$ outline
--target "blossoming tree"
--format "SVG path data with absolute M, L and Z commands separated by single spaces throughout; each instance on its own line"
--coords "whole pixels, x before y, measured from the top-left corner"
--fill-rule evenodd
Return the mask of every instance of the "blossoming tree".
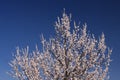
M 10 73 L 13 77 L 19 80 L 104 80 L 108 79 L 108 70 L 110 61 L 110 55 L 112 51 L 112 50 L 108 48 L 105 44 L 105 37 L 103 33 L 99 39 L 99 40 L 96 39 L 93 34 L 89 34 L 86 29 L 87 25 L 83 25 L 83 28 L 80 28 L 78 24 L 78 27 L 74 21 L 74 27 L 75 28 L 71 29 L 71 16 L 69 16 L 64 12 L 61 19 L 58 16 L 58 19 L 55 24 L 55 29 L 56 33 L 54 38 L 50 38 L 49 41 L 46 41 L 42 35 L 41 39 L 43 40 L 41 40 L 43 47 L 42 51 L 39 51 L 37 47 L 36 46 L 36 50 L 32 52 L 32 54 L 29 53 L 29 49 L 28 47 L 25 49 L 19 50 L 21 49 L 17 48 L 16 54 L 14 59 L 10 62 L 10 66 L 12 67 L 12 71 Z

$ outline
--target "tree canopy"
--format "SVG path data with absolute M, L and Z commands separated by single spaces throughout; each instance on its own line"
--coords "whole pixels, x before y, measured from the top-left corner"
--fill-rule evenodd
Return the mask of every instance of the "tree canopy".
M 56 22 L 55 23 L 55 33 L 56 33 L 54 38 L 50 38 L 47 42 L 46 38 L 45 40 L 42 34 L 41 38 L 42 48 L 43 48 L 41 52 L 36 46 L 36 50 L 32 52 L 32 54 L 29 53 L 29 47 L 22 49 L 17 48 L 16 53 L 17 53 L 14 58 L 10 63 L 11 68 L 12 66 L 12 70 L 10 73 L 13 77 L 19 80 L 104 80 L 109 79 L 108 70 L 109 69 L 110 57 L 112 50 L 107 47 L 105 43 L 105 37 L 103 33 L 99 39 L 94 38 L 94 34 L 91 34 L 87 32 L 87 25 L 85 24 L 81 27 L 80 25 L 76 25 L 76 22 L 73 22 L 73 24 L 74 28 L 71 28 L 72 24 L 71 23 L 71 16 L 69 16 L 64 12 L 61 17 L 62 18 L 58 17 Z

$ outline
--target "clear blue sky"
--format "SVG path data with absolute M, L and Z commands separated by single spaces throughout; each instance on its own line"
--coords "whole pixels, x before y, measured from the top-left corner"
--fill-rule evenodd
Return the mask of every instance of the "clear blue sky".
M 30 48 L 33 51 L 36 44 L 40 45 L 40 34 L 43 33 L 46 38 L 48 38 L 53 35 L 54 31 L 54 27 L 53 27 L 56 20 L 57 16 L 61 16 L 62 12 L 63 12 L 63 8 L 65 8 L 67 13 L 72 13 L 72 20 L 75 21 L 83 23 L 86 22 L 88 26 L 88 30 L 92 33 L 94 33 L 97 37 L 103 32 L 105 33 L 106 37 L 106 44 L 112 48 L 113 48 L 112 59 L 113 60 L 110 67 L 110 80 L 120 80 L 120 4 L 119 0 L 31 0 L 4 0 L 0 0 L 0 80 L 12 80 L 9 75 L 5 73 L 10 70 L 10 68 L 8 64 L 12 58 L 12 54 L 15 53 L 15 49 L 18 45 L 21 49 L 22 47 L 25 48 L 28 44 Z

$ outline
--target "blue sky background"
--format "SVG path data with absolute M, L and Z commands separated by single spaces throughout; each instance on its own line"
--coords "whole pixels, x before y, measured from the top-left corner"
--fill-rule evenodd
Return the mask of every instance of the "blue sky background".
M 57 19 L 57 16 L 61 16 L 63 11 L 63 8 L 65 8 L 67 13 L 72 13 L 72 20 L 78 22 L 80 21 L 82 24 L 87 23 L 88 27 L 87 27 L 90 32 L 90 33 L 94 33 L 97 37 L 101 35 L 102 32 L 104 32 L 106 37 L 106 44 L 112 48 L 113 48 L 112 59 L 113 60 L 110 67 L 110 80 L 120 80 L 120 1 L 118 0 L 0 0 L 0 80 L 13 80 L 6 72 L 10 70 L 10 68 L 8 64 L 12 58 L 12 54 L 15 53 L 15 50 L 18 45 L 21 48 L 25 48 L 28 44 L 29 46 L 31 51 L 35 49 L 36 44 L 40 46 L 40 34 L 43 33 L 46 38 L 48 38 L 54 34 L 54 24 Z

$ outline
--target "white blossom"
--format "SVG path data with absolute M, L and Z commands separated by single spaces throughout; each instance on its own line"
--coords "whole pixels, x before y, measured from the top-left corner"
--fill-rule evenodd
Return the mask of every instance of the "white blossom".
M 103 33 L 99 40 L 96 39 L 93 34 L 88 34 L 87 31 L 87 24 L 83 25 L 83 28 L 80 28 L 80 24 L 78 27 L 74 21 L 74 28 L 72 31 L 70 25 L 71 27 L 71 17 L 69 16 L 64 12 L 61 19 L 58 16 L 58 19 L 55 25 L 56 35 L 57 36 L 53 38 L 48 41 L 45 40 L 43 36 L 41 37 L 42 39 L 43 50 L 41 51 L 40 52 L 36 46 L 36 50 L 31 53 L 30 55 L 28 47 L 26 49 L 20 50 L 18 47 L 17 50 L 17 54 L 16 54 L 14 59 L 10 62 L 10 67 L 11 65 L 12 69 L 11 75 L 17 79 L 20 80 L 104 80 L 108 78 L 108 74 L 110 59 L 110 57 L 112 50 L 111 50 L 106 46 L 105 41 L 105 37 Z

